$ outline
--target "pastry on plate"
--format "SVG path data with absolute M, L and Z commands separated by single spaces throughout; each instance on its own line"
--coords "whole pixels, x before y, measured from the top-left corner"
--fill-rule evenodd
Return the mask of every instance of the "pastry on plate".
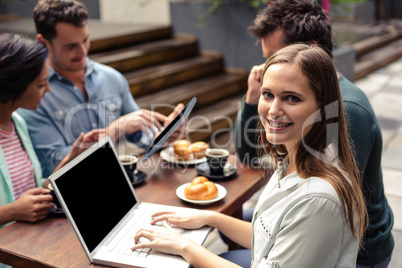
M 187 161 L 191 158 L 192 152 L 190 146 L 191 143 L 187 140 L 183 139 L 184 140 L 180 140 L 176 141 L 172 144 L 174 152 L 174 155 L 177 160 L 183 161 Z
M 218 190 L 214 182 L 209 181 L 206 177 L 200 176 L 195 178 L 194 178 L 192 182 L 184 189 L 184 194 L 185 198 L 193 200 L 208 200 L 216 198 L 218 195 Z
M 200 141 L 192 143 L 190 147 L 191 147 L 192 152 L 195 158 L 195 159 L 199 159 L 205 157 L 205 153 L 209 146 L 208 145 L 208 144 L 202 141 Z

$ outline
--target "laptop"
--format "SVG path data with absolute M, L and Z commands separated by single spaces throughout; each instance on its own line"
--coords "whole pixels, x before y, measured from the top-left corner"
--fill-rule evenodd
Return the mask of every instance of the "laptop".
M 171 122 L 167 127 L 163 129 L 161 133 L 156 137 L 148 148 L 142 159 L 143 163 L 151 157 L 155 152 L 163 147 L 165 143 L 168 139 L 185 121 L 191 112 L 194 107 L 196 103 L 197 99 L 196 97 L 193 97 L 183 109 Z
M 156 211 L 167 210 L 181 212 L 189 211 L 194 209 L 146 203 L 140 203 L 125 171 L 118 159 L 116 151 L 112 142 L 109 137 L 103 138 L 49 177 L 50 182 L 53 187 L 57 197 L 79 240 L 90 261 L 97 264 L 119 267 L 189 267 L 189 265 L 182 257 L 163 253 L 148 249 L 143 250 L 131 251 L 131 248 L 134 244 L 134 235 L 139 228 L 165 228 L 161 226 L 150 226 L 151 215 Z M 186 230 L 179 228 L 173 228 L 192 239 L 199 244 L 203 244 L 211 228 L 204 227 L 196 230 Z

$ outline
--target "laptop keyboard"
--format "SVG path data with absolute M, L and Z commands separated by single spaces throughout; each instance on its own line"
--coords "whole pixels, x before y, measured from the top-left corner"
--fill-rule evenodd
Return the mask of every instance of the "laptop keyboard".
M 152 218 L 151 216 L 157 211 L 161 211 L 161 208 L 150 209 L 149 208 L 145 209 L 138 209 L 130 220 L 114 239 L 110 242 L 106 249 L 108 252 L 120 254 L 133 256 L 146 257 L 153 251 L 149 248 L 145 248 L 132 251 L 131 249 L 134 245 L 134 237 L 138 230 L 142 228 L 153 229 L 164 228 L 162 222 L 159 222 L 154 225 L 150 224 Z M 172 227 L 173 230 L 180 233 L 184 236 L 195 241 L 199 241 L 198 243 L 202 242 L 199 237 L 204 238 L 205 233 L 202 229 L 194 230 L 184 230 L 186 229 Z M 139 244 L 150 240 L 141 238 Z
M 142 210 L 138 210 L 132 218 L 120 232 L 118 236 L 114 239 L 111 242 L 106 249 L 108 252 L 120 254 L 127 255 L 142 257 L 147 257 L 151 250 L 150 248 L 139 249 L 132 251 L 131 249 L 134 245 L 134 237 L 137 231 L 142 228 L 146 228 L 150 229 L 161 228 L 162 224 L 160 223 L 153 225 L 150 224 L 153 212 L 146 211 Z M 141 238 L 139 242 L 140 243 L 149 241 L 149 239 Z

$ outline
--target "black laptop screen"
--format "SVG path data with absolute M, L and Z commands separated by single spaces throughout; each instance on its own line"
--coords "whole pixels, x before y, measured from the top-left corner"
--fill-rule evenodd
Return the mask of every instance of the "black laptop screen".
M 55 180 L 55 182 L 67 206 L 74 221 L 90 252 L 92 252 L 95 248 L 137 202 L 129 186 L 113 150 L 108 142 Z
M 193 97 L 187 104 L 183 109 L 166 127 L 153 141 L 147 150 L 145 154 L 142 159 L 142 162 L 144 162 L 150 158 L 155 152 L 165 146 L 165 144 L 164 144 L 168 139 L 185 121 L 187 117 L 188 117 L 194 106 L 197 101 L 197 97 Z

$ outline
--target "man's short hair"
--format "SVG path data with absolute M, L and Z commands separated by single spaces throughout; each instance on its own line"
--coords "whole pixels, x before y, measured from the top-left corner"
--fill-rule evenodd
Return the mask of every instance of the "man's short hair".
M 55 27 L 58 22 L 63 22 L 70 23 L 78 27 L 82 27 L 87 24 L 88 16 L 88 12 L 84 4 L 78 1 L 72 0 L 40 0 L 34 9 L 33 16 L 37 33 L 42 34 L 44 38 L 50 42 L 57 35 Z
M 258 14 L 256 18 L 249 27 L 248 31 L 255 36 L 260 39 L 278 29 L 282 29 L 285 34 L 284 44 L 287 45 L 300 42 L 308 43 L 314 41 L 318 44 L 325 47 L 328 51 L 327 52 L 332 57 L 333 42 L 332 39 L 332 30 L 329 18 L 320 5 L 313 0 L 273 0 L 267 4 L 267 7 Z

